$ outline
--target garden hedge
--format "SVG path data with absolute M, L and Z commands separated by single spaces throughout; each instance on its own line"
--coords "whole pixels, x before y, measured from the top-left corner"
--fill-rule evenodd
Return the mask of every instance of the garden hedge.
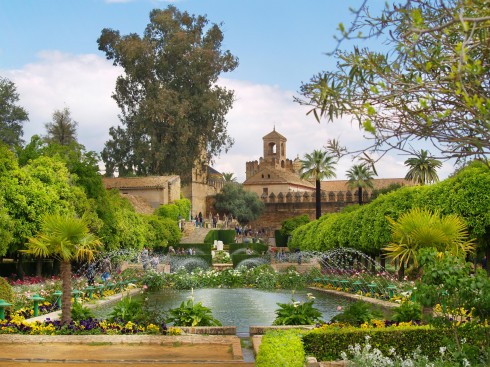
M 235 235 L 235 231 L 233 230 L 212 230 L 207 233 L 203 243 L 207 243 L 213 245 L 215 240 L 224 242 L 222 243 L 224 244 L 230 244 L 234 243 Z
M 283 234 L 282 233 L 280 230 L 275 230 L 274 232 L 275 242 L 277 247 L 287 247 L 288 240 L 288 236 Z
M 349 345 L 353 345 L 358 344 L 363 346 L 366 342 L 366 336 L 369 336 L 369 343 L 372 347 L 380 350 L 385 355 L 389 355 L 390 348 L 394 348 L 397 354 L 403 356 L 411 355 L 418 347 L 422 354 L 431 357 L 439 355 L 439 348 L 447 345 L 449 340 L 453 337 L 453 332 L 449 329 L 438 329 L 427 326 L 419 326 L 415 327 L 407 326 L 398 326 L 396 327 L 360 329 L 356 328 L 334 329 L 315 329 L 303 335 L 303 342 L 306 354 L 311 355 L 322 361 L 337 360 L 341 359 L 341 352 L 348 350 Z M 459 330 L 460 336 L 466 338 L 467 343 L 474 345 L 481 345 L 485 344 L 485 332 L 489 331 L 482 327 L 477 330 L 474 328 L 466 330 Z
M 291 330 L 277 331 L 269 331 L 262 337 L 262 341 L 255 362 L 255 366 L 260 367 L 304 367 L 305 355 L 301 340 L 300 331 L 292 329 Z

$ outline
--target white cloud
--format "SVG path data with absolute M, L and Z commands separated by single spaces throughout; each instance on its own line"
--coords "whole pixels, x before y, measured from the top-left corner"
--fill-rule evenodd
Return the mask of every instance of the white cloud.
M 116 77 L 122 73 L 122 69 L 113 66 L 111 62 L 100 56 L 93 54 L 75 55 L 52 51 L 45 51 L 38 55 L 39 61 L 29 64 L 18 70 L 5 70 L 0 73 L 15 83 L 20 97 L 19 104 L 28 111 L 30 119 L 24 126 L 24 138 L 27 142 L 33 134 L 45 134 L 44 124 L 50 121 L 53 111 L 66 107 L 70 108 L 74 120 L 78 121 L 78 141 L 90 150 L 100 152 L 109 137 L 108 131 L 110 127 L 119 124 L 118 115 L 119 110 L 111 96 L 114 90 Z M 294 92 L 283 90 L 277 86 L 254 84 L 249 82 L 230 79 L 221 79 L 220 84 L 236 91 L 236 101 L 228 116 L 228 132 L 235 140 L 235 144 L 228 153 L 223 154 L 215 160 L 213 167 L 222 172 L 233 172 L 241 183 L 245 178 L 245 165 L 247 161 L 258 160 L 263 154 L 262 137 L 275 129 L 287 138 L 287 157 L 293 159 L 297 157 L 303 158 L 305 154 L 321 148 L 326 144 L 328 139 L 337 138 L 350 147 L 363 145 L 364 140 L 360 131 L 345 120 L 340 120 L 334 123 L 317 123 L 313 116 L 306 116 L 307 108 L 299 105 L 293 101 Z M 408 157 L 391 155 L 383 157 L 377 165 L 379 177 L 403 177 L 407 171 L 403 161 Z M 345 172 L 354 163 L 348 158 L 343 158 L 339 163 L 336 171 L 338 180 L 345 178 Z M 446 164 L 440 172 L 441 179 L 445 177 L 452 171 L 452 166 Z
M 24 140 L 29 141 L 33 134 L 45 135 L 44 123 L 52 121 L 52 112 L 66 107 L 70 108 L 72 118 L 79 123 L 78 128 L 78 141 L 88 149 L 100 152 L 109 137 L 108 131 L 109 127 L 118 124 L 118 108 L 111 96 L 114 89 L 117 75 L 121 74 L 122 70 L 113 66 L 108 60 L 94 54 L 74 55 L 53 51 L 46 51 L 38 54 L 39 62 L 28 64 L 19 70 L 12 70 L 1 73 L 16 84 L 20 99 L 19 104 L 27 110 L 30 121 L 24 124 Z

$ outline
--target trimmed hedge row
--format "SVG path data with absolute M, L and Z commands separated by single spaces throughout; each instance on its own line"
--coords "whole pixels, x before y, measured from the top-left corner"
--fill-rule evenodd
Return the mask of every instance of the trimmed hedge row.
M 426 326 L 411 327 L 409 326 L 403 327 L 400 326 L 376 329 L 362 329 L 356 328 L 334 329 L 315 329 L 303 335 L 303 342 L 306 355 L 315 356 L 318 360 L 327 361 L 341 359 L 340 352 L 348 350 L 349 345 L 353 345 L 358 344 L 364 346 L 366 343 L 366 336 L 370 336 L 369 343 L 372 347 L 380 350 L 385 355 L 389 355 L 390 348 L 394 348 L 397 354 L 403 356 L 407 356 L 412 354 L 415 349 L 420 348 L 421 354 L 431 357 L 439 355 L 439 347 L 447 345 L 447 342 L 452 338 L 452 332 L 448 329 L 437 329 Z M 465 337 L 468 343 L 474 345 L 483 346 L 485 339 L 485 327 L 476 329 L 472 328 L 467 331 L 460 329 L 461 337 Z
M 291 329 L 292 330 L 278 331 L 269 331 L 262 337 L 262 341 L 255 362 L 255 366 L 260 367 L 304 367 L 305 355 L 301 339 L 301 335 L 299 330 Z
M 288 236 L 284 235 L 280 230 L 275 230 L 274 232 L 275 242 L 277 247 L 287 247 L 288 241 Z
M 207 233 L 207 234 L 204 240 L 204 244 L 205 243 L 213 245 L 215 240 L 218 241 L 222 241 L 224 245 L 225 244 L 230 244 L 234 243 L 235 235 L 235 231 L 233 230 L 212 230 Z

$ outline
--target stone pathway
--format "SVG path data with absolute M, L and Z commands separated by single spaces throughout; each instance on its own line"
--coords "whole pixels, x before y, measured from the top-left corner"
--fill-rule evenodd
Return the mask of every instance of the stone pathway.
M 194 223 L 188 222 L 186 222 L 183 236 L 181 239 L 180 243 L 185 244 L 203 243 L 205 238 L 207 234 L 213 228 L 199 228 L 195 227 Z

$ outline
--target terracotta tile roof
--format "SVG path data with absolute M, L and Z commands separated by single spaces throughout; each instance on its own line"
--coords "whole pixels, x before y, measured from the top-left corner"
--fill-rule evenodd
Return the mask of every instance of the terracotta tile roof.
M 263 139 L 276 139 L 278 138 L 282 140 L 287 141 L 287 140 L 284 136 L 280 134 L 274 129 L 274 130 L 263 137 Z
M 302 186 L 308 189 L 315 189 L 315 184 L 308 181 L 302 179 L 295 174 L 291 172 L 279 170 L 272 168 L 264 168 L 256 174 L 243 182 L 243 185 L 263 185 L 265 184 L 270 185 L 289 184 L 293 185 Z M 267 178 L 269 174 L 271 178 Z M 261 177 L 264 175 L 264 178 Z
M 335 191 L 333 192 L 342 191 L 354 191 L 357 189 L 350 190 L 347 184 L 348 180 L 334 180 L 330 181 L 321 181 L 321 190 L 326 192 Z M 403 178 L 387 178 L 383 179 L 373 179 L 374 189 L 378 189 L 385 188 L 392 184 L 400 184 L 403 186 L 412 186 L 415 184 L 411 181 L 406 180 Z
M 179 176 L 173 175 L 169 176 L 159 176 L 137 177 L 117 177 L 111 178 L 103 177 L 103 183 L 106 189 L 117 188 L 121 189 L 130 188 L 165 188 L 168 186 L 168 182 L 179 178 Z

